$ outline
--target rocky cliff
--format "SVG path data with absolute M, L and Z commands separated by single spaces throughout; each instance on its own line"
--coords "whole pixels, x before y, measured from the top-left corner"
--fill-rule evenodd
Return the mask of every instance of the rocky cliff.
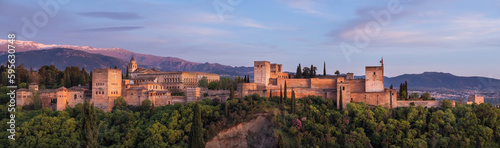
M 272 133 L 272 124 L 270 120 L 266 117 L 260 114 L 257 118 L 245 123 L 241 123 L 231 128 L 225 130 L 221 132 L 206 143 L 206 148 L 231 148 L 235 147 L 239 148 L 256 147 L 274 147 L 276 143 Z

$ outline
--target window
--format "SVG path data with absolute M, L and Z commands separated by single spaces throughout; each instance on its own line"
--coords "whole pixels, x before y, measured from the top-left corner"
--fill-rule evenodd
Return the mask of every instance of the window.
M 74 97 L 75 101 L 77 99 L 77 95 L 75 93 Z
M 373 72 L 374 75 L 377 73 Z

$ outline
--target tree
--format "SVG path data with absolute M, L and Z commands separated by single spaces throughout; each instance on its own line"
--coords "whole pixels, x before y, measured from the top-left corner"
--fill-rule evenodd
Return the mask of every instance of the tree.
M 326 76 L 326 62 L 324 62 L 324 67 L 323 76 Z
M 407 97 L 408 96 L 406 91 L 403 91 L 401 94 L 400 98 L 404 99 L 404 101 Z
M 92 79 L 93 75 L 91 70 L 90 74 L 89 78 L 90 76 L 89 83 L 89 87 L 91 91 L 92 89 Z
M 200 106 L 198 102 L 196 102 L 194 106 L 193 113 L 192 121 L 193 121 L 191 128 L 191 131 L 189 137 L 189 147 L 192 148 L 203 148 L 205 147 L 205 143 L 203 137 L 203 125 L 201 117 L 201 111 Z
M 284 87 L 284 100 L 288 99 L 287 98 L 287 84 L 285 80 Z
M 278 139 L 278 148 L 285 148 L 285 146 L 283 138 L 281 134 L 279 134 Z
M 448 109 L 452 107 L 452 102 L 449 100 L 446 99 L 442 101 L 441 104 L 441 108 L 445 109 L 444 110 Z
M 235 95 L 234 94 L 234 90 L 232 86 L 230 89 L 230 100 L 234 99 Z
M 129 67 L 127 66 L 125 78 L 129 78 Z
M 88 101 L 85 101 L 83 106 L 83 110 L 81 119 L 80 124 L 81 122 L 81 141 L 82 147 L 87 148 L 94 148 L 98 146 L 98 131 L 99 127 L 97 124 L 97 115 L 94 108 L 94 104 L 90 105 Z
M 224 104 L 225 115 L 227 119 L 229 116 L 229 108 L 230 102 L 228 101 L 227 100 Z
M 283 96 L 282 87 L 280 84 L 280 97 L 279 104 L 282 104 Z
M 122 96 L 118 97 L 114 100 L 114 108 L 119 109 L 125 109 L 127 107 L 127 103 Z
M 302 76 L 302 72 L 301 65 L 299 62 L 299 65 L 297 67 L 296 74 L 296 78 L 301 78 Z
M 343 98 L 342 93 L 342 88 L 338 89 L 340 90 L 339 99 L 339 104 L 338 105 L 340 110 L 343 110 L 343 101 L 342 96 Z
M 39 110 L 42 109 L 42 101 L 40 97 L 40 93 L 38 92 L 33 91 L 32 94 L 33 94 L 32 99 L 29 105 L 31 109 L 35 110 Z
M 151 101 L 148 99 L 144 100 L 143 100 L 141 104 L 141 109 L 144 111 L 150 110 L 151 108 Z
M 272 89 L 270 89 L 269 94 L 269 98 L 270 100 L 273 96 L 272 95 Z
M 221 77 L 219 83 L 220 84 L 219 87 L 220 89 L 229 90 L 232 86 L 233 88 L 233 79 L 232 79 L 228 77 Z
M 310 74 L 310 78 L 312 78 L 316 77 L 316 75 L 317 67 L 316 67 L 312 65 L 311 64 L 310 70 L 312 71 L 308 74 Z
M 335 73 L 338 77 L 340 74 L 339 69 L 338 71 L 337 69 Z
M 80 82 L 79 82 L 81 86 L 86 86 L 86 81 L 85 74 L 81 73 L 80 76 L 79 80 L 80 78 Z
M 422 94 L 421 98 L 424 100 L 431 100 L 431 96 L 430 93 L 426 92 L 423 94 Z M 417 95 L 418 95 L 418 94 L 417 93 Z
M 198 82 L 198 87 L 205 88 L 209 87 L 208 86 L 208 81 L 207 76 L 206 78 L 205 76 L 201 78 Z
M 417 93 L 412 93 L 411 95 L 410 93 L 410 98 L 413 99 L 417 99 L 421 96 Z M 429 94 L 429 96 L 430 96 L 430 95 Z
M 292 89 L 292 93 L 291 96 L 292 94 L 291 99 L 292 103 L 291 104 L 292 114 L 295 114 L 296 110 L 296 106 L 295 102 L 296 102 L 295 98 L 295 94 L 293 90 Z
M 213 81 L 208 84 L 208 89 L 213 90 L 215 90 L 219 89 L 219 83 L 217 81 Z
M 311 71 L 309 67 L 304 67 L 303 70 L 302 75 L 303 77 L 301 78 L 310 78 L 310 74 L 309 74 Z

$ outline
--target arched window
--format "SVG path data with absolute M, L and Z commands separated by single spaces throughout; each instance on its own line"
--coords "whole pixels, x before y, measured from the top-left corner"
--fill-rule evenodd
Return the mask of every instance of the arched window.
M 77 95 L 75 93 L 74 97 L 75 101 L 77 99 Z

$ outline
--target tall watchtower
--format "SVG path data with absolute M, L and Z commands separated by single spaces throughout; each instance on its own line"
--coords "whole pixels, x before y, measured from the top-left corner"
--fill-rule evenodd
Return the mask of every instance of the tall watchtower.
M 384 68 L 383 64 L 380 66 L 367 66 L 365 69 L 365 91 L 368 92 L 383 92 L 384 90 Z
M 263 84 L 266 86 L 268 85 L 270 76 L 271 69 L 271 65 L 269 61 L 254 61 L 254 83 L 259 84 Z
M 92 80 L 92 97 L 91 102 L 94 103 L 96 108 L 102 109 L 105 111 L 110 111 L 114 105 L 114 100 L 121 95 L 122 86 L 121 88 L 122 80 L 122 69 L 93 69 Z

